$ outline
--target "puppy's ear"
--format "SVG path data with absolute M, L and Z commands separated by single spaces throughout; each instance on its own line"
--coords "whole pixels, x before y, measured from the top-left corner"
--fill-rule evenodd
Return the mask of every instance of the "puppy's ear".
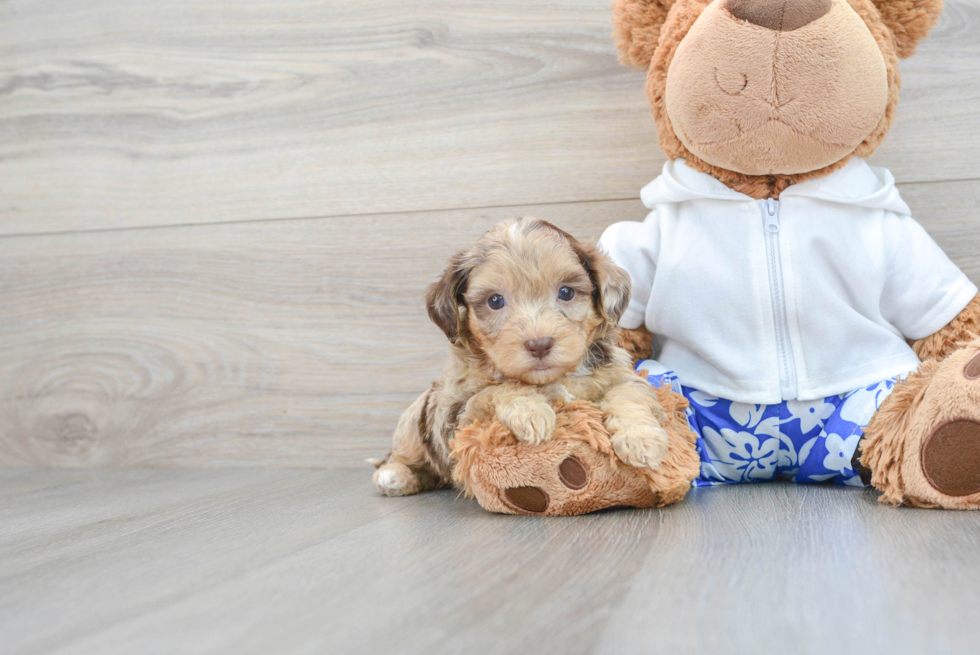
M 429 286 L 426 292 L 426 305 L 430 319 L 444 332 L 451 343 L 455 343 L 459 337 L 461 329 L 460 307 L 465 305 L 465 295 L 468 278 L 472 266 L 467 265 L 467 252 L 460 252 L 450 258 L 449 262 L 440 280 Z
M 894 36 L 899 57 L 906 58 L 914 54 L 918 43 L 922 41 L 937 23 L 943 8 L 943 0 L 872 0 L 883 21 Z
M 631 298 L 631 281 L 627 272 L 615 264 L 612 259 L 597 247 L 572 240 L 572 245 L 593 283 L 593 302 L 600 314 L 612 325 L 616 325 L 628 306 Z
M 669 11 L 675 0 L 613 0 L 613 12 L 614 36 L 619 54 L 619 59 L 622 64 L 644 69 L 649 67 L 658 43 L 660 32 Z

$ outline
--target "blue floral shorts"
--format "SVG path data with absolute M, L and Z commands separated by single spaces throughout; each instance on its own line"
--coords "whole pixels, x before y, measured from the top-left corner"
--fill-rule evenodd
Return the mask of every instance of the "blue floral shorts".
M 675 373 L 654 360 L 643 360 L 635 368 L 645 373 L 650 383 L 656 386 L 669 385 L 691 402 L 687 414 L 690 429 L 697 435 L 697 450 L 701 460 L 701 473 L 694 482 L 695 486 L 784 479 L 802 483 L 828 482 L 856 486 L 865 486 L 860 474 L 853 468 L 852 460 L 864 428 L 901 377 L 892 378 L 852 392 L 810 401 L 787 401 L 773 405 L 759 405 L 735 402 L 714 397 L 680 384 Z

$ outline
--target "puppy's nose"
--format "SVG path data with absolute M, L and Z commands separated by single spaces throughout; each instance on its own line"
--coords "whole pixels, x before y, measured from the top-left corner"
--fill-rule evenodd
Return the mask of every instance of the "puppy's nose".
M 825 15 L 830 9 L 832 5 L 832 0 L 727 0 L 726 5 L 727 10 L 735 17 L 772 30 L 788 32 L 802 27 Z
M 549 353 L 554 345 L 555 341 L 551 336 L 546 338 L 537 340 L 529 340 L 524 343 L 526 348 L 535 358 L 542 359 Z

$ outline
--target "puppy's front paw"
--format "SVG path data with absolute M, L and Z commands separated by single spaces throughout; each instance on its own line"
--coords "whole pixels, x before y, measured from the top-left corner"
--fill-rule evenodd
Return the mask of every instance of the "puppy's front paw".
M 555 428 L 556 416 L 554 409 L 548 404 L 539 400 L 527 399 L 519 399 L 503 408 L 498 408 L 498 418 L 513 434 L 518 440 L 533 445 L 549 440 L 552 436 Z
M 385 496 L 403 496 L 416 494 L 421 490 L 422 486 L 418 477 L 408 466 L 398 462 L 390 462 L 383 465 L 374 472 L 373 479 L 375 485 Z
M 655 423 L 635 423 L 629 424 L 618 419 L 607 421 L 607 427 L 610 433 L 610 440 L 614 450 L 621 461 L 631 466 L 638 467 L 646 467 L 654 470 L 658 468 L 667 451 L 668 438 L 666 433 L 660 425 Z

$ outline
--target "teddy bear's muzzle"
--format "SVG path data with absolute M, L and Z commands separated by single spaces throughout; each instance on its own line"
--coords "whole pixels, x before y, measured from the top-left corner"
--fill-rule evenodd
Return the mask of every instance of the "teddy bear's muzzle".
M 822 169 L 846 158 L 881 124 L 887 108 L 889 85 L 885 58 L 869 28 L 846 0 L 722 0 L 707 5 L 676 49 L 666 78 L 665 109 L 674 131 L 687 150 L 710 165 L 748 175 L 794 175 Z

